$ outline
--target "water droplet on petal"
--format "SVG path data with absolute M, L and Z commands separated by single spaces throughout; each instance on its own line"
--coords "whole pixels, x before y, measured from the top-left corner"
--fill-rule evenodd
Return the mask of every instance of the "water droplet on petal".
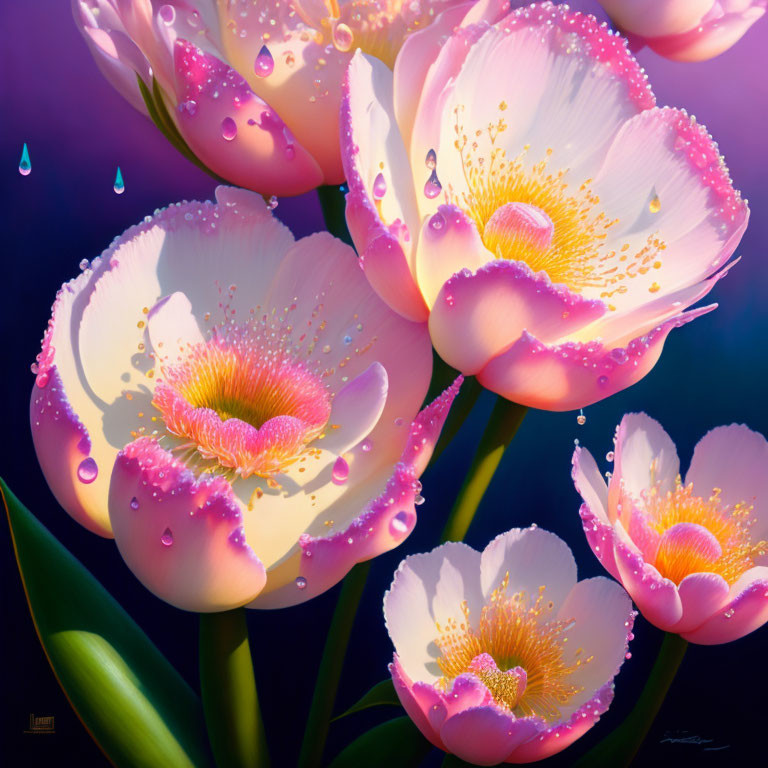
M 434 149 L 430 149 L 427 154 L 425 159 L 425 163 L 426 167 L 430 170 L 434 170 L 436 167 L 436 153 Z
M 305 589 L 307 585 L 307 579 L 304 577 L 300 576 L 295 579 L 295 581 L 296 587 L 301 590 Z
M 377 174 L 374 180 L 372 189 L 373 195 L 375 199 L 380 199 L 384 197 L 387 191 L 387 187 L 386 180 L 381 172 Z
M 598 377 L 597 382 L 598 386 L 602 388 L 606 387 L 608 385 L 609 381 L 608 377 L 604 375 L 600 375 L 602 376 Z
M 349 474 L 349 466 L 346 460 L 342 457 L 338 457 L 332 469 L 332 480 L 334 484 L 341 485 L 347 481 Z
M 414 499 L 414 504 L 418 506 L 424 504 L 425 500 L 426 499 L 422 496 L 423 495 L 417 494 Z
M 96 462 L 92 457 L 88 457 L 79 464 L 77 471 L 77 476 L 80 481 L 85 484 L 90 484 L 98 477 L 98 466 Z
M 409 527 L 408 523 L 409 521 L 409 514 L 405 511 L 400 511 L 390 521 L 389 527 L 391 535 L 399 538 L 409 531 Z
M 274 60 L 267 46 L 263 44 L 254 62 L 254 69 L 257 76 L 264 77 L 271 75 L 274 69 Z
M 649 210 L 653 215 L 659 212 L 661 208 L 661 203 L 658 195 L 654 189 L 654 193 L 650 201 L 648 206 Z
M 124 179 L 122 175 L 121 169 L 118 165 L 113 188 L 115 193 L 119 195 L 123 193 L 125 189 Z
M 442 190 L 442 186 L 437 176 L 436 171 L 433 169 L 429 178 L 425 184 L 424 191 L 425 196 L 430 199 L 433 199 L 439 195 Z
M 169 26 L 173 24 L 175 20 L 176 16 L 176 11 L 174 6 L 166 4 L 159 8 L 158 14 L 160 18 L 163 23 Z
M 581 426 L 583 426 L 586 422 L 586 417 L 583 412 L 583 409 L 580 409 L 580 411 L 577 417 L 577 424 Z
M 31 172 L 31 163 L 27 145 L 28 144 L 24 143 L 21 157 L 18 170 L 20 174 L 24 176 L 28 176 Z
M 613 451 L 609 451 L 606 455 L 606 460 L 609 462 L 613 462 L 615 457 L 615 453 Z
M 337 50 L 344 52 L 348 52 L 352 47 L 354 37 L 352 31 L 348 25 L 342 22 L 339 22 L 333 26 L 332 33 L 332 41 Z
M 372 442 L 370 439 L 366 438 L 361 444 L 361 450 L 364 452 L 370 452 L 372 448 Z
M 160 540 L 162 545 L 166 547 L 170 547 L 174 541 L 172 531 L 167 527 L 161 536 Z
M 222 120 L 221 127 L 221 133 L 223 138 L 228 141 L 232 141 L 237 135 L 237 126 L 234 120 L 230 117 L 226 117 Z
M 433 232 L 440 232 L 444 228 L 445 224 L 445 218 L 442 213 L 438 211 L 430 218 L 428 223 L 430 228 Z
M 268 201 L 267 206 L 270 211 L 276 209 L 278 206 L 278 201 L 277 197 L 273 195 L 273 196 L 270 197 Z
M 133 511 L 138 510 L 139 506 L 139 502 L 137 498 L 133 497 L 130 502 L 130 507 Z

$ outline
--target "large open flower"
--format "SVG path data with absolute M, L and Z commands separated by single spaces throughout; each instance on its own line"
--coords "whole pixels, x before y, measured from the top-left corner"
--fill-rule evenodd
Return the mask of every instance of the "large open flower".
M 674 60 L 687 61 L 700 61 L 712 58 L 722 53 L 738 42 L 754 23 L 764 15 L 768 0 L 598 0 L 624 33 L 629 34 L 634 45 L 639 46 L 646 45 L 661 55 Z
M 417 415 L 430 380 L 431 358 L 427 329 L 393 313 L 368 287 L 352 249 L 324 232 L 296 242 L 255 193 L 220 186 L 216 203 L 180 202 L 128 231 L 59 293 L 43 343 L 30 405 L 34 444 L 45 476 L 60 503 L 75 519 L 101 536 L 114 536 L 126 563 L 150 590 L 178 607 L 201 611 L 223 610 L 253 601 L 254 608 L 298 604 L 337 583 L 353 565 L 398 545 L 414 527 L 422 474 L 458 384 Z
M 732 186 L 718 149 L 702 126 L 683 111 L 655 107 L 653 94 L 624 40 L 589 17 L 546 2 L 495 18 L 489 5 L 483 21 L 456 28 L 449 36 L 435 26 L 409 37 L 396 60 L 394 72 L 359 52 L 350 65 L 342 109 L 343 158 L 348 177 L 347 220 L 368 278 L 380 296 L 404 316 L 429 323 L 433 345 L 444 360 L 506 398 L 531 406 L 556 410 L 583 407 L 631 385 L 653 368 L 669 331 L 714 307 L 683 311 L 705 295 L 722 275 L 747 223 L 748 209 Z
M 289 195 L 302 193 L 319 185 L 340 183 L 344 179 L 339 150 L 339 107 L 343 74 L 354 50 L 358 47 L 391 66 L 406 36 L 431 24 L 444 11 L 448 12 L 441 24 L 456 24 L 474 5 L 466 0 L 218 0 L 73 0 L 76 20 L 105 76 L 134 106 L 146 112 L 137 81 L 137 75 L 150 87 L 156 77 L 175 128 L 200 160 L 227 181 L 265 194 Z
M 691 642 L 706 644 L 724 643 L 739 638 L 768 622 L 768 443 L 763 436 L 741 425 L 720 426 L 706 434 L 697 445 L 684 483 L 681 478 L 676 447 L 660 425 L 644 414 L 626 414 L 615 436 L 614 471 L 607 486 L 590 452 L 576 448 L 573 472 L 575 484 L 582 497 L 581 516 L 589 544 L 605 568 L 624 585 L 645 618 L 663 630 L 678 633 Z
M 569 547 L 555 535 L 534 527 L 512 530 L 494 539 L 481 553 L 461 543 L 447 543 L 426 554 L 410 556 L 402 562 L 384 602 L 385 620 L 396 651 L 390 670 L 401 703 L 422 733 L 436 746 L 476 765 L 537 761 L 562 750 L 590 729 L 613 701 L 613 679 L 624 660 L 635 614 L 625 590 L 602 576 L 577 582 L 576 565 Z

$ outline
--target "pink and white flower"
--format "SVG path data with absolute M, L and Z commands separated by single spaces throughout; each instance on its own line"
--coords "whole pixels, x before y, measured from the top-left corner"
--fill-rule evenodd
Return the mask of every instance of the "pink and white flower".
M 393 308 L 414 321 L 428 321 L 434 347 L 444 360 L 507 399 L 538 408 L 564 410 L 587 406 L 635 383 L 655 365 L 668 332 L 715 307 L 684 310 L 707 294 L 728 268 L 726 264 L 746 228 L 748 211 L 707 131 L 683 111 L 658 107 L 642 70 L 629 52 L 624 40 L 590 17 L 547 2 L 505 14 L 504 4 L 488 4 L 469 22 L 450 31 L 433 26 L 408 38 L 391 70 L 359 52 L 349 67 L 342 107 L 342 153 L 348 180 L 347 221 L 370 283 Z
M 269 195 L 296 195 L 323 184 L 338 184 L 344 180 L 339 148 L 339 108 L 343 75 L 354 49 L 358 47 L 391 66 L 401 45 L 411 32 L 427 27 L 446 10 L 442 24 L 457 23 L 473 6 L 466 0 L 246 0 L 73 0 L 74 16 L 103 74 L 135 107 L 147 113 L 137 82 L 137 74 L 151 90 L 152 78 L 156 78 L 172 120 L 189 147 L 206 166 L 231 183 Z
M 692 62 L 710 59 L 719 55 L 737 43 L 755 22 L 764 16 L 768 0 L 598 0 L 612 19 L 630 39 L 634 47 L 646 45 L 659 54 L 669 59 Z
M 588 542 L 604 567 L 623 584 L 646 619 L 664 631 L 677 633 L 691 642 L 709 645 L 729 642 L 750 633 L 768 621 L 768 443 L 763 436 L 742 425 L 721 426 L 707 433 L 697 444 L 686 478 L 682 482 L 675 444 L 659 424 L 644 414 L 626 414 L 616 431 L 613 475 L 606 485 L 590 452 L 577 447 L 573 460 L 573 480 L 584 501 L 580 513 Z
M 432 374 L 429 340 L 425 327 L 401 318 L 376 297 L 359 270 L 354 250 L 324 232 L 295 242 L 289 230 L 271 216 L 260 195 L 219 186 L 215 202 L 175 204 L 127 231 L 59 292 L 38 360 L 31 402 L 32 437 L 43 472 L 59 502 L 79 522 L 100 536 L 113 537 L 128 566 L 151 591 L 179 608 L 217 612 L 238 606 L 277 607 L 302 602 L 336 584 L 354 565 L 401 544 L 415 525 L 422 474 L 459 382 L 418 414 Z
M 437 747 L 476 765 L 533 762 L 561 751 L 589 730 L 610 705 L 613 697 L 613 680 L 625 658 L 635 616 L 628 594 L 612 580 L 599 577 L 578 582 L 575 562 L 567 544 L 553 534 L 534 527 L 512 530 L 495 538 L 481 553 L 462 543 L 445 543 L 428 553 L 409 556 L 401 564 L 384 599 L 385 621 L 396 651 L 390 669 L 400 701 L 420 731 Z

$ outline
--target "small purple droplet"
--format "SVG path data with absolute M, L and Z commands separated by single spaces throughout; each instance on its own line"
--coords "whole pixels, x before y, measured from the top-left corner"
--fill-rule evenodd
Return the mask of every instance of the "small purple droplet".
M 371 440 L 366 438 L 361 444 L 361 448 L 363 452 L 370 452 L 372 448 L 372 442 Z
M 271 75 L 274 69 L 274 60 L 267 46 L 263 45 L 256 58 L 254 64 L 254 70 L 257 76 L 264 77 Z
M 130 508 L 135 511 L 139 509 L 139 502 L 137 498 L 133 497 L 130 502 Z
M 400 538 L 409 531 L 409 514 L 405 511 L 400 511 L 392 518 L 389 525 L 390 533 L 395 537 Z
M 599 377 L 598 376 L 597 384 L 602 388 L 606 387 L 608 385 L 609 381 L 608 377 L 604 375 L 603 375 Z
M 287 160 L 293 160 L 296 154 L 294 145 L 288 144 L 285 148 L 284 153 Z
M 383 174 L 381 172 L 377 174 L 374 180 L 372 190 L 374 199 L 380 199 L 384 197 L 387 191 L 387 186 L 386 181 Z
M 161 536 L 160 540 L 162 545 L 166 547 L 170 547 L 174 541 L 172 531 L 167 527 Z
M 176 16 L 176 11 L 173 5 L 166 4 L 160 7 L 158 14 L 160 18 L 165 24 L 170 26 L 174 23 Z
M 436 153 L 434 149 L 430 149 L 427 154 L 425 159 L 425 163 L 426 167 L 430 170 L 434 170 L 436 167 Z
M 430 230 L 437 233 L 444 229 L 445 223 L 445 218 L 441 212 L 437 212 L 430 218 L 429 223 Z
M 338 457 L 332 469 L 332 480 L 334 484 L 341 485 L 347 481 L 349 474 L 349 466 L 346 460 L 342 457 Z
M 439 195 L 442 190 L 442 186 L 437 176 L 436 171 L 433 169 L 429 178 L 425 184 L 424 191 L 425 196 L 430 199 L 433 199 Z
M 295 579 L 295 581 L 296 587 L 301 590 L 305 589 L 307 585 L 307 579 L 304 577 L 300 576 Z
M 98 477 L 98 466 L 94 458 L 88 457 L 79 464 L 77 471 L 77 476 L 80 481 L 85 484 L 90 484 Z
M 237 126 L 234 120 L 230 117 L 226 117 L 222 120 L 221 129 L 222 136 L 226 141 L 231 141 L 237 136 Z
M 627 352 L 624 348 L 614 348 L 609 354 L 612 359 L 619 364 L 623 364 L 627 362 L 629 356 Z

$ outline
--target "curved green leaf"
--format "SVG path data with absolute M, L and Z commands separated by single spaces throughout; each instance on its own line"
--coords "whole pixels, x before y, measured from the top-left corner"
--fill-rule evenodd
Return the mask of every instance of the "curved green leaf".
M 197 696 L 138 626 L 100 584 L 17 499 L 0 478 L 0 489 L 6 509 L 18 566 L 37 633 L 56 677 L 73 708 L 94 740 L 113 764 L 119 768 L 186 768 L 209 765 L 201 705 Z
M 330 764 L 330 768 L 387 768 L 394 766 L 401 768 L 417 768 L 433 748 L 420 732 L 409 717 L 400 717 L 386 722 L 368 731 L 343 750 Z
M 362 710 L 377 706 L 402 706 L 396 693 L 391 679 L 385 679 L 375 685 L 351 707 L 341 714 L 334 718 L 331 722 L 334 722 Z

